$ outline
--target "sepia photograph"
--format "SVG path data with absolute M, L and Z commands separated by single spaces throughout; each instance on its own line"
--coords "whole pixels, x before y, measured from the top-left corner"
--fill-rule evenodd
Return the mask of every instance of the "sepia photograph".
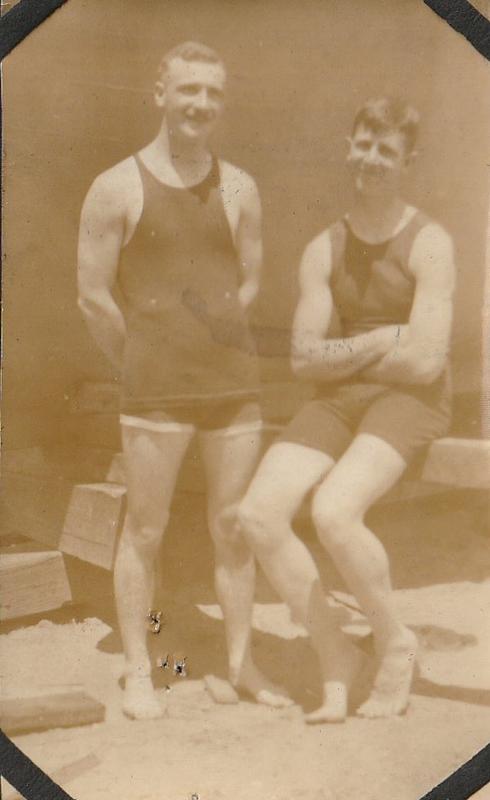
M 422 0 L 67 0 L 3 60 L 3 313 L 0 567 L 0 727 L 20 749 L 75 800 L 419 800 L 488 744 L 490 727 L 490 181 L 490 73 L 487 59 Z M 16 787 L 2 781 L 3 800 L 19 799 Z M 473 6 L 489 19 L 489 4 L 481 0 Z M 490 798 L 490 784 L 473 797 Z

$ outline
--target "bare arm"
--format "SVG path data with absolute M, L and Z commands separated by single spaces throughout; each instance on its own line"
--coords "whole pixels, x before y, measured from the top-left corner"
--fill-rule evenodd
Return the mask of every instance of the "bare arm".
M 358 372 L 387 353 L 395 338 L 397 331 L 396 326 L 389 326 L 348 338 L 330 339 L 325 338 L 330 323 L 333 304 L 329 283 L 331 270 L 331 249 L 329 232 L 325 231 L 308 245 L 303 255 L 300 267 L 300 299 L 295 315 L 293 326 L 292 357 L 292 367 L 295 373 L 309 380 L 333 381 L 345 379 Z
M 112 292 L 116 278 L 119 256 L 124 234 L 124 215 L 120 200 L 115 193 L 113 183 L 105 174 L 95 180 L 86 197 L 82 211 L 79 236 L 78 257 L 78 303 L 90 331 L 99 347 L 116 367 L 120 370 L 125 336 L 125 325 L 123 315 L 115 301 Z
M 252 304 L 258 294 L 259 288 L 263 253 L 261 223 L 261 204 L 257 188 L 252 178 L 242 172 L 240 196 L 240 213 L 236 237 L 236 246 L 242 270 L 243 280 L 239 290 L 239 299 L 242 305 L 246 309 Z
M 363 372 L 363 376 L 376 381 L 405 384 L 430 384 L 441 374 L 446 363 L 449 350 L 452 318 L 452 301 L 455 279 L 455 273 L 452 240 L 439 225 L 431 224 L 420 230 L 413 245 L 409 266 L 416 279 L 415 295 L 408 325 L 407 336 L 402 338 L 383 358 Z

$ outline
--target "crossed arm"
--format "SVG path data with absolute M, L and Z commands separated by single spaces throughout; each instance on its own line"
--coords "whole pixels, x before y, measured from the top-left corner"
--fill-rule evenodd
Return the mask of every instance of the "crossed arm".
M 455 273 L 452 239 L 440 226 L 432 223 L 425 226 L 416 237 L 411 252 L 409 267 L 416 280 L 415 295 L 409 319 L 407 336 L 397 340 L 388 353 L 377 362 L 363 371 L 363 377 L 375 381 L 399 384 L 430 384 L 440 375 L 446 363 L 450 346 L 450 341 Z
M 401 326 L 386 326 L 352 337 L 325 339 L 330 324 L 333 306 L 332 296 L 329 285 L 331 274 L 331 248 L 329 232 L 325 231 L 313 240 L 306 248 L 300 266 L 300 299 L 293 322 L 292 352 L 292 367 L 296 374 L 308 380 L 321 381 L 336 381 L 348 378 L 383 357 L 394 343 L 402 330 Z
M 331 249 L 328 231 L 324 232 L 307 246 L 300 267 L 300 299 L 293 326 L 292 367 L 297 374 L 309 380 L 330 381 L 342 380 L 356 374 L 374 382 L 407 384 L 414 383 L 430 383 L 436 379 L 444 367 L 448 353 L 452 314 L 452 298 L 454 287 L 454 267 L 451 238 L 438 226 L 430 223 L 419 233 L 413 246 L 409 266 L 415 278 L 416 290 L 408 325 L 389 325 L 353 337 L 334 339 L 325 339 L 330 322 L 333 303 L 329 283 L 331 271 Z
M 119 255 L 124 235 L 124 214 L 110 181 L 105 174 L 95 180 L 86 197 L 81 216 L 78 251 L 78 303 L 90 332 L 101 349 L 117 369 L 121 369 L 125 334 L 125 324 L 123 315 L 112 294 L 116 279 Z

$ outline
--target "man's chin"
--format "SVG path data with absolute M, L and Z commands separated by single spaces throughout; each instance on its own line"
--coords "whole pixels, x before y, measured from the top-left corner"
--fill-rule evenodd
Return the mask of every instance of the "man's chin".
M 366 196 L 380 196 L 386 194 L 388 190 L 387 184 L 380 180 L 375 178 L 371 179 L 362 177 L 364 178 L 359 178 L 356 182 L 356 188 L 359 193 Z
M 199 123 L 195 124 L 191 123 L 186 123 L 180 127 L 180 134 L 185 138 L 192 140 L 199 140 L 207 138 L 210 134 L 212 129 L 212 125 L 208 123 Z

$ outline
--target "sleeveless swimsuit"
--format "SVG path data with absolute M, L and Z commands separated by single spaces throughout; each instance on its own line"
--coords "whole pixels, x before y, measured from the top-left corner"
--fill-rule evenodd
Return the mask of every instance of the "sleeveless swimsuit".
M 118 275 L 118 284 L 122 296 L 127 329 L 124 357 L 121 409 L 124 414 L 136 414 L 163 410 L 170 405 L 191 406 L 257 397 L 259 389 L 259 374 L 254 342 L 249 330 L 245 313 L 239 302 L 240 266 L 223 206 L 218 163 L 214 157 L 210 172 L 200 184 L 186 188 L 171 187 L 156 178 L 136 155 L 143 188 L 143 212 L 132 237 L 121 253 Z
M 442 375 L 429 385 L 409 384 L 404 386 L 370 382 L 357 375 L 344 382 L 317 382 L 317 399 L 306 405 L 284 431 L 279 439 L 295 442 L 319 449 L 338 459 L 356 433 L 365 432 L 378 436 L 392 445 L 408 461 L 424 446 L 447 432 L 450 419 L 450 374 L 447 366 Z M 343 338 L 351 337 L 381 326 L 408 323 L 415 292 L 415 279 L 408 268 L 413 243 L 419 231 L 431 221 L 424 213 L 417 211 L 402 229 L 383 243 L 369 244 L 356 237 L 345 217 L 329 228 L 332 256 L 331 291 Z

